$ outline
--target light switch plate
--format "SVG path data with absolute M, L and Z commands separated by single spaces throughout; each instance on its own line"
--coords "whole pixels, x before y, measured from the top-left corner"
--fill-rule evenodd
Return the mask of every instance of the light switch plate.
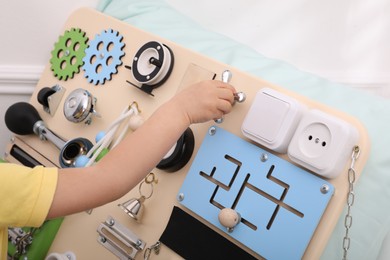
M 266 147 L 279 153 L 286 153 L 288 145 L 303 114 L 306 109 L 307 108 L 294 99 L 270 88 L 264 88 L 258 92 L 243 122 L 241 129 L 244 136 Z

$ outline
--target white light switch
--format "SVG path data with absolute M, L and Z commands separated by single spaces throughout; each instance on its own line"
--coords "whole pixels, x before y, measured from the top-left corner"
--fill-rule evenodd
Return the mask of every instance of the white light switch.
M 305 107 L 294 99 L 281 93 L 269 88 L 264 88 L 258 92 L 245 118 L 241 129 L 244 136 L 279 153 L 287 153 L 287 147 L 290 141 L 305 108 Z

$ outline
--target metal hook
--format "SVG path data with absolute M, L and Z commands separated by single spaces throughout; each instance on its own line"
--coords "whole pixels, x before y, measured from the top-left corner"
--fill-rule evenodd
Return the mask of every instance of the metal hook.
M 161 243 L 162 242 L 158 241 L 156 243 L 145 249 L 144 256 L 144 260 L 148 260 L 150 256 L 152 251 L 157 255 L 158 255 L 160 251 Z
M 135 101 L 133 101 L 129 107 L 129 109 L 132 109 L 134 105 L 135 106 L 138 113 L 141 113 L 141 109 L 140 111 L 139 106 L 137 102 Z

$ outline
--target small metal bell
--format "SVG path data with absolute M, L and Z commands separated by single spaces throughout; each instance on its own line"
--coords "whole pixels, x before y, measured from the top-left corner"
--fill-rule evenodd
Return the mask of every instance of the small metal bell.
M 139 188 L 138 186 L 140 197 L 138 198 L 133 198 L 121 204 L 117 205 L 122 208 L 130 217 L 134 219 L 138 222 L 141 222 L 144 210 L 144 204 L 145 200 L 150 198 L 153 194 L 153 183 L 157 184 L 158 181 L 154 173 L 150 172 L 145 178 L 139 185 Z M 142 191 L 143 184 L 147 184 L 147 186 L 151 188 L 150 189 L 149 194 L 145 196 L 143 192 Z
M 143 204 L 145 200 L 145 196 L 141 196 L 140 198 L 133 198 L 123 203 L 118 205 L 119 206 L 131 217 L 137 221 L 140 222 L 142 218 L 144 210 L 144 206 Z

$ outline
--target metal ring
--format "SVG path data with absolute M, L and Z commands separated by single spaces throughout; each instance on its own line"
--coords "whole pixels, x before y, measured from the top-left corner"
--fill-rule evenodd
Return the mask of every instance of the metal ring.
M 141 109 L 140 111 L 139 106 L 137 102 L 135 101 L 133 101 L 129 107 L 129 109 L 133 109 L 133 106 L 135 106 L 138 113 L 141 113 Z
M 142 181 L 139 186 L 139 193 L 141 197 L 142 195 L 145 199 L 149 199 L 153 194 L 153 183 L 146 183 L 150 185 L 151 185 L 151 190 L 149 195 L 147 196 L 143 195 L 142 192 L 142 186 L 145 182 L 146 181 Z
M 155 183 L 157 184 L 158 182 L 158 180 L 156 176 L 153 172 L 151 172 L 145 177 L 144 181 L 148 184 Z M 150 177 L 152 178 L 149 178 Z

